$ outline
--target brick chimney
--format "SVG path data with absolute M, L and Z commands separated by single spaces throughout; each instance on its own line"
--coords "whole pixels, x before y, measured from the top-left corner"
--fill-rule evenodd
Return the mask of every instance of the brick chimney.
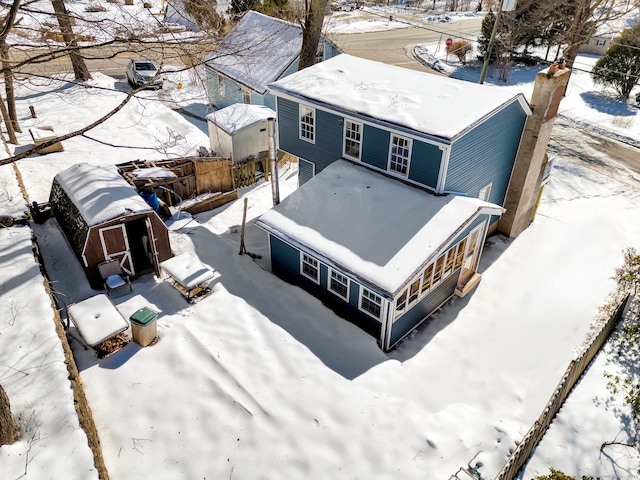
M 541 187 L 547 160 L 546 152 L 552 129 L 562 97 L 569 79 L 569 69 L 556 63 L 537 74 L 530 103 L 533 111 L 532 115 L 527 119 L 517 155 L 504 206 L 506 210 L 498 222 L 498 231 L 510 237 L 515 237 L 524 231 L 530 224 Z

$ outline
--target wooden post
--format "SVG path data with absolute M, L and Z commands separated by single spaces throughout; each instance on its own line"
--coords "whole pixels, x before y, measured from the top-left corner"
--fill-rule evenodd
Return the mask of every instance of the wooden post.
M 35 113 L 35 108 L 33 106 L 29 106 L 29 109 L 31 114 L 31 118 L 37 118 L 36 111 Z
M 244 199 L 243 220 L 242 218 L 241 231 L 240 244 L 239 255 L 241 255 L 246 252 L 244 241 L 245 227 L 246 220 L 247 206 L 248 198 L 245 197 Z

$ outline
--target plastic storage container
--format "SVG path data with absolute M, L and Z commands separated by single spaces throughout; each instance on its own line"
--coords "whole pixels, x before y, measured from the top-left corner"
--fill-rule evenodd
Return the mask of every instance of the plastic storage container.
M 130 318 L 133 340 L 140 345 L 144 347 L 153 342 L 157 335 L 157 322 L 158 313 L 146 307 L 137 310 Z

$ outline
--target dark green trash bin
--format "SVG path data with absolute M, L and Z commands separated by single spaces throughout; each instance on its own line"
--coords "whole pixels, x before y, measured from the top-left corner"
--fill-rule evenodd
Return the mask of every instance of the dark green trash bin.
M 157 335 L 157 322 L 158 312 L 152 310 L 146 307 L 145 307 L 138 310 L 130 316 L 133 340 L 137 343 L 144 347 L 153 342 Z

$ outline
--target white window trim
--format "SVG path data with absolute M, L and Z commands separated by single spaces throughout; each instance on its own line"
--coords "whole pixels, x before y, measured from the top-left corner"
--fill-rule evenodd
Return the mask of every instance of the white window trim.
M 350 297 L 350 289 L 351 283 L 349 278 L 345 275 L 339 271 L 329 268 L 327 278 L 327 290 L 328 290 L 340 298 L 348 302 Z M 346 279 L 346 296 L 343 296 L 331 288 L 332 273 L 338 274 Z
M 363 133 L 364 127 L 363 123 L 354 121 L 346 118 L 343 121 L 343 140 L 342 153 L 344 157 L 352 160 L 360 162 L 362 157 L 363 141 Z M 346 143 L 347 139 L 346 135 L 347 131 L 347 125 L 348 123 L 359 126 L 360 137 L 359 144 L 359 157 L 355 157 L 346 153 Z
M 404 177 L 408 177 L 409 175 L 411 161 L 412 151 L 412 146 L 413 140 L 410 138 L 395 134 L 391 134 L 390 137 L 388 155 L 387 171 L 392 174 Z M 392 161 L 392 154 L 394 143 L 393 145 L 394 138 L 403 140 L 407 142 L 408 154 L 406 169 L 406 173 L 402 173 L 391 169 Z
M 299 139 L 315 145 L 316 131 L 316 109 L 299 103 L 299 116 L 298 120 L 299 132 Z M 312 119 L 311 129 L 310 130 L 312 139 L 303 135 L 303 125 L 309 125 L 302 120 L 309 114 Z
M 358 303 L 358 309 L 369 316 L 378 320 L 382 322 L 383 310 L 383 298 L 379 295 L 371 290 L 370 290 L 362 286 L 360 288 Z M 374 295 L 380 299 L 379 308 L 380 306 L 380 316 L 376 316 L 372 313 L 367 310 L 362 308 L 362 303 L 363 295 L 365 291 L 369 292 L 370 294 Z
M 492 188 L 492 182 L 490 183 L 479 190 L 478 197 L 480 199 L 488 202 L 491 194 Z
M 251 92 L 248 90 L 243 88 L 242 90 L 243 102 L 245 104 L 251 104 Z
M 300 254 L 300 274 L 318 284 L 320 284 L 320 262 L 315 258 L 301 251 Z M 317 271 L 317 277 L 315 278 L 311 276 L 304 271 L 304 265 L 311 262 L 305 262 L 305 256 L 315 261 L 316 263 L 315 267 Z

